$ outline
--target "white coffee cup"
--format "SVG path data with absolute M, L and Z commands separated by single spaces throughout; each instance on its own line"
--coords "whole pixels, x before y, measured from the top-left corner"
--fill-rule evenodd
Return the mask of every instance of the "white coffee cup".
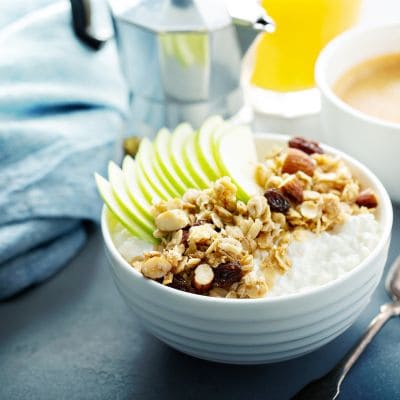
M 340 149 L 358 159 L 372 169 L 382 181 L 391 196 L 392 200 L 400 202 L 400 124 L 385 121 L 361 112 L 351 107 L 337 96 L 332 89 L 332 85 L 347 71 L 354 66 L 377 56 L 393 53 L 400 53 L 400 24 L 389 25 L 354 29 L 339 36 L 327 45 L 321 53 L 317 61 L 315 72 L 316 82 L 321 92 L 321 111 L 322 141 Z

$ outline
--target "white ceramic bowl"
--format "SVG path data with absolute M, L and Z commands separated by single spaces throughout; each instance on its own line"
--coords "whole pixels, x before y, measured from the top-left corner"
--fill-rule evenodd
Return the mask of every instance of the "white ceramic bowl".
M 349 164 L 356 175 L 377 193 L 379 200 L 378 218 L 381 226 L 382 234 L 377 246 L 363 262 L 344 276 L 330 283 L 303 294 L 294 294 L 279 298 L 251 299 L 227 299 L 207 297 L 185 293 L 146 279 L 125 261 L 114 246 L 107 222 L 107 212 L 103 209 L 102 222 L 102 230 L 113 277 L 120 293 L 148 331 L 173 348 L 196 357 L 219 362 L 241 364 L 271 363 L 296 357 L 314 350 L 332 340 L 350 326 L 367 304 L 372 293 L 380 280 L 387 256 L 392 222 L 392 209 L 390 200 L 384 188 L 377 178 L 365 167 L 353 159 L 331 148 L 324 146 L 325 150 L 330 153 L 339 154 Z M 288 136 L 274 134 L 256 135 L 256 141 L 259 157 L 265 154 L 271 144 L 287 144 Z
M 321 92 L 321 117 L 323 141 L 344 151 L 358 159 L 370 168 L 380 178 L 394 201 L 400 201 L 400 186 L 397 179 L 400 174 L 399 154 L 400 144 L 400 124 L 387 122 L 363 113 L 351 107 L 339 98 L 332 90 L 332 85 L 350 68 L 364 61 L 384 54 L 400 52 L 400 24 L 390 25 L 357 29 L 351 30 L 339 36 L 327 45 L 320 55 L 316 63 L 315 74 L 316 82 Z

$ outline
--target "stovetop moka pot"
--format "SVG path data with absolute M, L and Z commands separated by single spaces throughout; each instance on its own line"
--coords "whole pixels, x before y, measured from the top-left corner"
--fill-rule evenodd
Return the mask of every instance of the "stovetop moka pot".
M 240 77 L 242 56 L 259 32 L 271 32 L 274 28 L 273 22 L 259 4 L 254 0 L 109 0 L 109 6 L 113 23 L 121 67 L 130 90 L 130 104 L 132 115 L 132 130 L 138 134 L 153 136 L 158 129 L 164 126 L 172 128 L 182 121 L 187 121 L 197 128 L 208 115 L 219 114 L 225 117 L 231 117 L 243 106 L 243 99 L 240 84 Z M 94 48 L 99 49 L 105 40 L 99 39 L 90 34 L 91 9 L 89 0 L 71 0 L 75 31 L 81 39 Z

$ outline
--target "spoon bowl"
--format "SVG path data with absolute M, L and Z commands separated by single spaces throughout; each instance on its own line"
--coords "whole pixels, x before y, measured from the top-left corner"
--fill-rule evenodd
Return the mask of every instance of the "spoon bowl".
M 385 283 L 385 287 L 389 295 L 392 299 L 394 301 L 400 301 L 400 257 L 399 255 L 396 259 L 388 272 L 387 277 Z

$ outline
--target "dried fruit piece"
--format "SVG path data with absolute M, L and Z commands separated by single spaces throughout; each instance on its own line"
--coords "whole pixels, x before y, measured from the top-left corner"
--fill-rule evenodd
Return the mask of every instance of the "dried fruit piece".
M 183 292 L 195 293 L 195 291 L 190 282 L 185 279 L 182 275 L 174 275 L 171 285 L 170 283 L 168 286 L 178 290 L 185 291 Z
M 290 139 L 288 143 L 289 147 L 298 149 L 310 155 L 311 154 L 317 153 L 322 154 L 324 153 L 322 149 L 317 142 L 305 139 L 306 138 L 299 137 L 295 137 L 291 139 Z
M 279 190 L 275 189 L 268 189 L 264 194 L 264 195 L 268 202 L 271 211 L 274 212 L 286 213 L 289 209 L 290 208 L 290 204 L 288 200 Z
M 294 148 L 289 148 L 285 159 L 282 168 L 282 173 L 294 174 L 299 171 L 301 171 L 310 176 L 313 176 L 316 167 L 315 162 L 311 157 L 302 151 Z
M 375 193 L 370 189 L 364 189 L 358 196 L 355 201 L 357 205 L 362 206 L 369 208 L 373 208 L 377 207 L 378 203 Z
M 188 247 L 189 243 L 188 244 L 189 235 L 189 231 L 190 227 L 186 227 L 182 229 L 182 235 L 181 244 L 182 244 L 186 247 Z
M 301 203 L 303 200 L 303 188 L 304 190 L 303 184 L 297 177 L 292 175 L 287 179 L 283 182 L 280 188 L 283 194 L 290 200 L 296 203 Z
M 197 266 L 194 272 L 193 281 L 192 280 L 193 285 L 197 290 L 200 293 L 204 293 L 208 291 L 211 287 L 214 279 L 214 273 L 212 268 L 207 264 L 199 264 L 201 265 Z
M 172 265 L 163 257 L 159 256 L 155 256 L 143 262 L 142 266 L 142 270 L 143 275 L 151 279 L 156 279 L 163 278 L 167 273 L 171 271 Z
M 219 264 L 217 268 L 214 269 L 214 282 L 218 287 L 229 288 L 232 284 L 240 281 L 243 275 L 243 271 L 239 262 L 224 262 L 226 263 Z
M 183 210 L 177 209 L 174 209 L 165 211 L 158 215 L 155 219 L 155 223 L 158 229 L 169 232 L 178 230 L 188 225 L 189 221 L 187 215 Z

